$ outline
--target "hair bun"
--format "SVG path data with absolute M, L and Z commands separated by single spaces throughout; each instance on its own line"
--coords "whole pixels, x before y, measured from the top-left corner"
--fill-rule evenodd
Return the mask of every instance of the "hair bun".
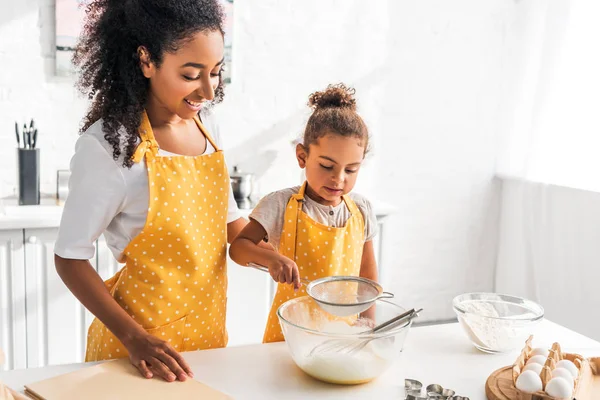
M 330 85 L 323 91 L 319 91 L 312 93 L 309 97 L 308 105 L 315 110 L 329 108 L 347 108 L 353 111 L 356 111 L 356 101 L 354 97 L 355 89 L 347 86 L 342 83 Z

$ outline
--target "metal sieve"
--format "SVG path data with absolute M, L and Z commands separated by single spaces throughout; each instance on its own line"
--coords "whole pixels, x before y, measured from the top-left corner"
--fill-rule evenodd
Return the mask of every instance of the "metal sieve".
M 302 278 L 301 281 L 307 284 L 306 293 L 325 311 L 333 315 L 340 317 L 346 317 L 362 313 L 371 307 L 376 300 L 393 298 L 394 294 L 384 291 L 378 283 L 368 279 L 354 276 L 332 276 L 320 278 L 312 281 Z M 268 268 L 254 263 L 249 263 L 247 266 L 269 273 Z

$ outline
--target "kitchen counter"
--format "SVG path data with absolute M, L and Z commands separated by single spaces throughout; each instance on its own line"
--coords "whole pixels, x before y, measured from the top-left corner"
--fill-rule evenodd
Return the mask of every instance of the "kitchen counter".
M 409 334 L 404 351 L 395 364 L 380 378 L 368 384 L 357 386 L 339 386 L 322 383 L 305 375 L 293 362 L 284 343 L 245 346 L 185 353 L 185 357 L 192 367 L 198 379 L 238 399 L 306 399 L 310 398 L 329 399 L 380 399 L 385 400 L 404 399 L 403 378 L 414 378 L 426 384 L 436 383 L 455 390 L 460 395 L 469 396 L 471 400 L 486 400 L 484 385 L 487 378 L 496 369 L 513 363 L 519 352 L 499 355 L 490 355 L 477 351 L 471 344 L 458 323 L 447 324 L 413 328 Z M 560 343 L 564 351 L 579 353 L 587 357 L 600 356 L 600 343 L 549 321 L 545 320 L 536 329 L 533 345 Z M 0 380 L 14 389 L 22 390 L 23 385 L 86 367 L 85 363 L 26 370 L 18 370 L 0 373 Z
M 4 206 L 0 208 L 0 230 L 19 229 L 46 228 L 59 228 L 63 207 L 56 205 L 54 199 L 43 199 L 41 205 L 29 206 L 17 206 L 15 199 L 2 199 Z M 378 201 L 372 201 L 372 206 L 377 217 L 380 221 L 394 212 L 394 207 L 386 203 Z M 252 209 L 240 209 L 242 216 L 247 217 L 251 213 Z

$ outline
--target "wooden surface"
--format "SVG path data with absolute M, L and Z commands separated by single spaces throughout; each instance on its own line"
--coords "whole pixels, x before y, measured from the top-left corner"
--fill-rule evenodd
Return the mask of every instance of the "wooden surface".
M 486 385 L 486 395 L 489 400 L 514 400 L 518 398 L 517 389 L 513 386 L 512 377 L 512 367 L 504 367 L 492 373 L 487 380 Z
M 103 363 L 95 366 L 26 385 L 26 393 L 40 400 L 100 400 L 104 399 L 121 400 L 139 398 L 150 400 L 154 399 L 161 400 L 172 398 L 177 399 L 189 399 L 196 398 L 208 400 L 232 400 L 229 396 L 198 381 L 191 379 L 184 382 L 176 382 L 168 383 L 159 378 L 147 379 L 142 377 L 135 367 L 131 365 L 128 359 L 122 359 Z

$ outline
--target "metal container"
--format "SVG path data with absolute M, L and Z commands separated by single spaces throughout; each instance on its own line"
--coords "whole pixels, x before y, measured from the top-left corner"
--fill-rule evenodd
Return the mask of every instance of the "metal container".
M 246 209 L 251 208 L 252 204 L 250 198 L 251 194 L 252 195 L 254 183 L 254 175 L 251 173 L 245 173 L 239 170 L 237 166 L 234 166 L 233 172 L 230 176 L 232 189 L 234 197 L 238 205 L 238 207 Z
M 69 170 L 57 170 L 57 175 L 56 182 L 57 180 L 56 195 L 57 205 L 63 205 L 65 202 L 68 195 L 69 190 L 68 185 L 69 179 L 71 174 Z

